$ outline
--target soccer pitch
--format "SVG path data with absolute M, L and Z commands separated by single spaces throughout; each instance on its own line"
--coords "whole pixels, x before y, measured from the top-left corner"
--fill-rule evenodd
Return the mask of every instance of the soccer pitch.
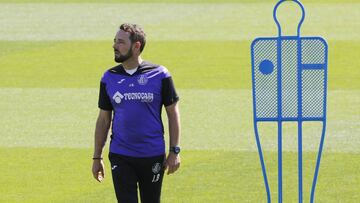
M 0 150 L 0 202 L 116 202 L 110 172 L 109 160 L 105 159 L 106 174 L 104 183 L 100 184 L 93 179 L 91 172 L 93 145 L 93 134 L 98 111 L 97 104 L 99 80 L 105 70 L 115 65 L 113 59 L 112 40 L 119 24 L 126 22 L 135 22 L 143 25 L 148 36 L 148 41 L 142 57 L 146 60 L 165 65 L 172 74 L 179 93 L 182 125 L 182 166 L 176 174 L 164 178 L 162 202 L 266 202 L 266 195 L 253 131 L 251 85 L 250 44 L 253 39 L 260 36 L 275 36 L 277 32 L 272 17 L 272 9 L 277 1 L 247 0 L 212 0 L 208 1 L 188 0 L 154 1 L 150 3 L 144 0 L 127 1 L 73 0 L 18 0 L 14 1 L 0 0 Z M 327 130 L 315 197 L 316 202 L 360 202 L 360 67 L 360 0 L 329 0 L 303 1 L 307 13 L 302 31 L 303 36 L 320 35 L 327 39 L 329 46 L 329 78 Z M 297 132 L 294 124 L 284 125 L 283 192 L 283 202 L 297 202 Z M 304 201 L 308 202 L 320 135 L 320 126 L 316 122 L 304 125 Z M 273 202 L 277 202 L 277 165 L 276 124 L 260 127 Z M 296 19 L 289 15 L 288 23 Z

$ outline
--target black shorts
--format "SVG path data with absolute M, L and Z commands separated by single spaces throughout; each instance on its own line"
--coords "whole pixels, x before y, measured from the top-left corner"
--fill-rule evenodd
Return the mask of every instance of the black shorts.
M 137 188 L 139 187 L 141 202 L 144 203 L 159 203 L 160 201 L 162 182 L 164 173 L 164 169 L 165 155 L 153 157 L 140 158 L 130 157 L 112 153 L 110 151 L 109 155 L 109 159 L 111 163 L 112 175 L 114 187 L 116 195 L 118 202 L 123 203 L 138 203 L 138 192 Z

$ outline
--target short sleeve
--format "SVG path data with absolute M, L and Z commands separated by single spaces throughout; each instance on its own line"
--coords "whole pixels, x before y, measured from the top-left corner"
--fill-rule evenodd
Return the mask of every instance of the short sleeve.
M 100 85 L 99 98 L 98 103 L 98 107 L 101 109 L 109 111 L 113 110 L 113 108 L 109 97 L 106 90 L 106 83 L 102 81 L 101 80 Z
M 179 100 L 179 96 L 178 96 L 173 82 L 172 77 L 166 77 L 162 79 L 162 103 L 166 106 L 168 106 L 175 103 Z

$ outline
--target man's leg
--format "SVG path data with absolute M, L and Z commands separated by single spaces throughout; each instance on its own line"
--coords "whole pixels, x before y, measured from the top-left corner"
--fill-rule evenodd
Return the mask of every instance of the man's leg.
M 111 163 L 112 173 L 113 182 L 116 195 L 118 202 L 123 203 L 138 203 L 137 186 L 138 177 L 137 177 L 135 169 L 131 164 L 131 160 L 129 160 L 129 157 L 126 157 L 112 153 L 109 153 L 109 159 Z
M 163 156 L 159 156 L 150 158 L 146 158 L 142 159 L 141 163 L 138 168 L 137 166 L 139 178 L 139 183 L 141 202 L 144 203 L 159 203 L 160 201 L 162 183 L 164 172 L 164 165 L 165 155 L 161 155 Z

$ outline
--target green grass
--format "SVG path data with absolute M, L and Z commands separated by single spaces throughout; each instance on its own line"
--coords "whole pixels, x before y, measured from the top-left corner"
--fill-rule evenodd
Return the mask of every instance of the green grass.
M 108 173 L 104 183 L 99 185 L 91 176 L 93 134 L 97 112 L 97 101 L 99 80 L 105 70 L 113 66 L 112 40 L 118 25 L 123 22 L 136 22 L 143 25 L 148 35 L 148 43 L 143 54 L 143 58 L 166 66 L 171 71 L 181 98 L 180 104 L 182 123 L 182 166 L 176 174 L 165 177 L 163 189 L 162 202 L 266 202 L 265 190 L 253 131 L 250 62 L 250 43 L 255 37 L 276 35 L 276 28 L 272 19 L 272 9 L 276 1 L 224 0 L 156 0 L 151 2 L 140 0 L 109 1 L 91 0 L 0 0 L 0 107 L 0 198 L 0 202 L 115 202 L 108 160 L 105 160 Z M 317 1 L 303 0 L 307 13 L 303 28 L 303 35 L 322 35 L 329 41 L 329 83 L 327 132 L 316 194 L 316 202 L 358 202 L 360 198 L 358 190 L 360 182 L 359 164 L 360 126 L 360 76 L 359 63 L 360 37 L 359 32 L 360 0 L 323 0 Z M 284 202 L 297 202 L 297 159 L 296 124 L 285 124 L 283 137 L 284 157 Z M 321 126 L 317 123 L 304 123 L 304 203 L 309 200 L 309 191 Z M 275 124 L 260 125 L 261 141 L 263 145 L 271 188 L 273 202 L 277 202 L 277 179 L 276 128 Z M 285 23 L 295 22 L 296 15 L 289 11 L 285 16 Z
M 0 148 L 1 155 L 0 159 L 1 163 L 7 163 L 7 167 L 1 167 L 2 181 L 0 202 L 115 202 L 108 160 L 105 160 L 106 168 L 105 182 L 101 184 L 97 183 L 91 176 L 91 149 L 50 148 Z M 244 151 L 240 152 L 228 152 L 212 150 L 195 151 L 186 149 L 182 154 L 183 162 L 180 171 L 175 175 L 165 176 L 163 194 L 162 198 L 163 202 L 216 202 L 220 199 L 224 202 L 265 202 L 265 190 L 263 186 L 262 177 L 257 153 Z M 359 176 L 354 176 L 350 174 L 356 174 L 359 167 L 359 154 L 343 153 L 325 153 L 317 186 L 316 202 L 355 202 L 360 197 L 355 186 L 360 183 Z M 284 174 L 284 202 L 296 202 L 296 195 L 292 195 L 297 191 L 296 165 L 287 165 L 288 172 Z M 276 200 L 276 183 L 272 182 L 276 179 L 276 153 L 269 153 L 270 159 L 268 163 L 270 184 L 274 193 L 274 200 Z M 313 167 L 306 166 L 304 170 L 304 190 L 308 191 L 313 171 Z M 296 164 L 296 155 L 292 153 L 284 153 L 284 160 Z M 313 159 L 314 153 L 305 153 L 303 158 Z M 304 198 L 308 199 L 309 195 L 304 193 Z M 340 170 L 342 175 L 338 174 Z

